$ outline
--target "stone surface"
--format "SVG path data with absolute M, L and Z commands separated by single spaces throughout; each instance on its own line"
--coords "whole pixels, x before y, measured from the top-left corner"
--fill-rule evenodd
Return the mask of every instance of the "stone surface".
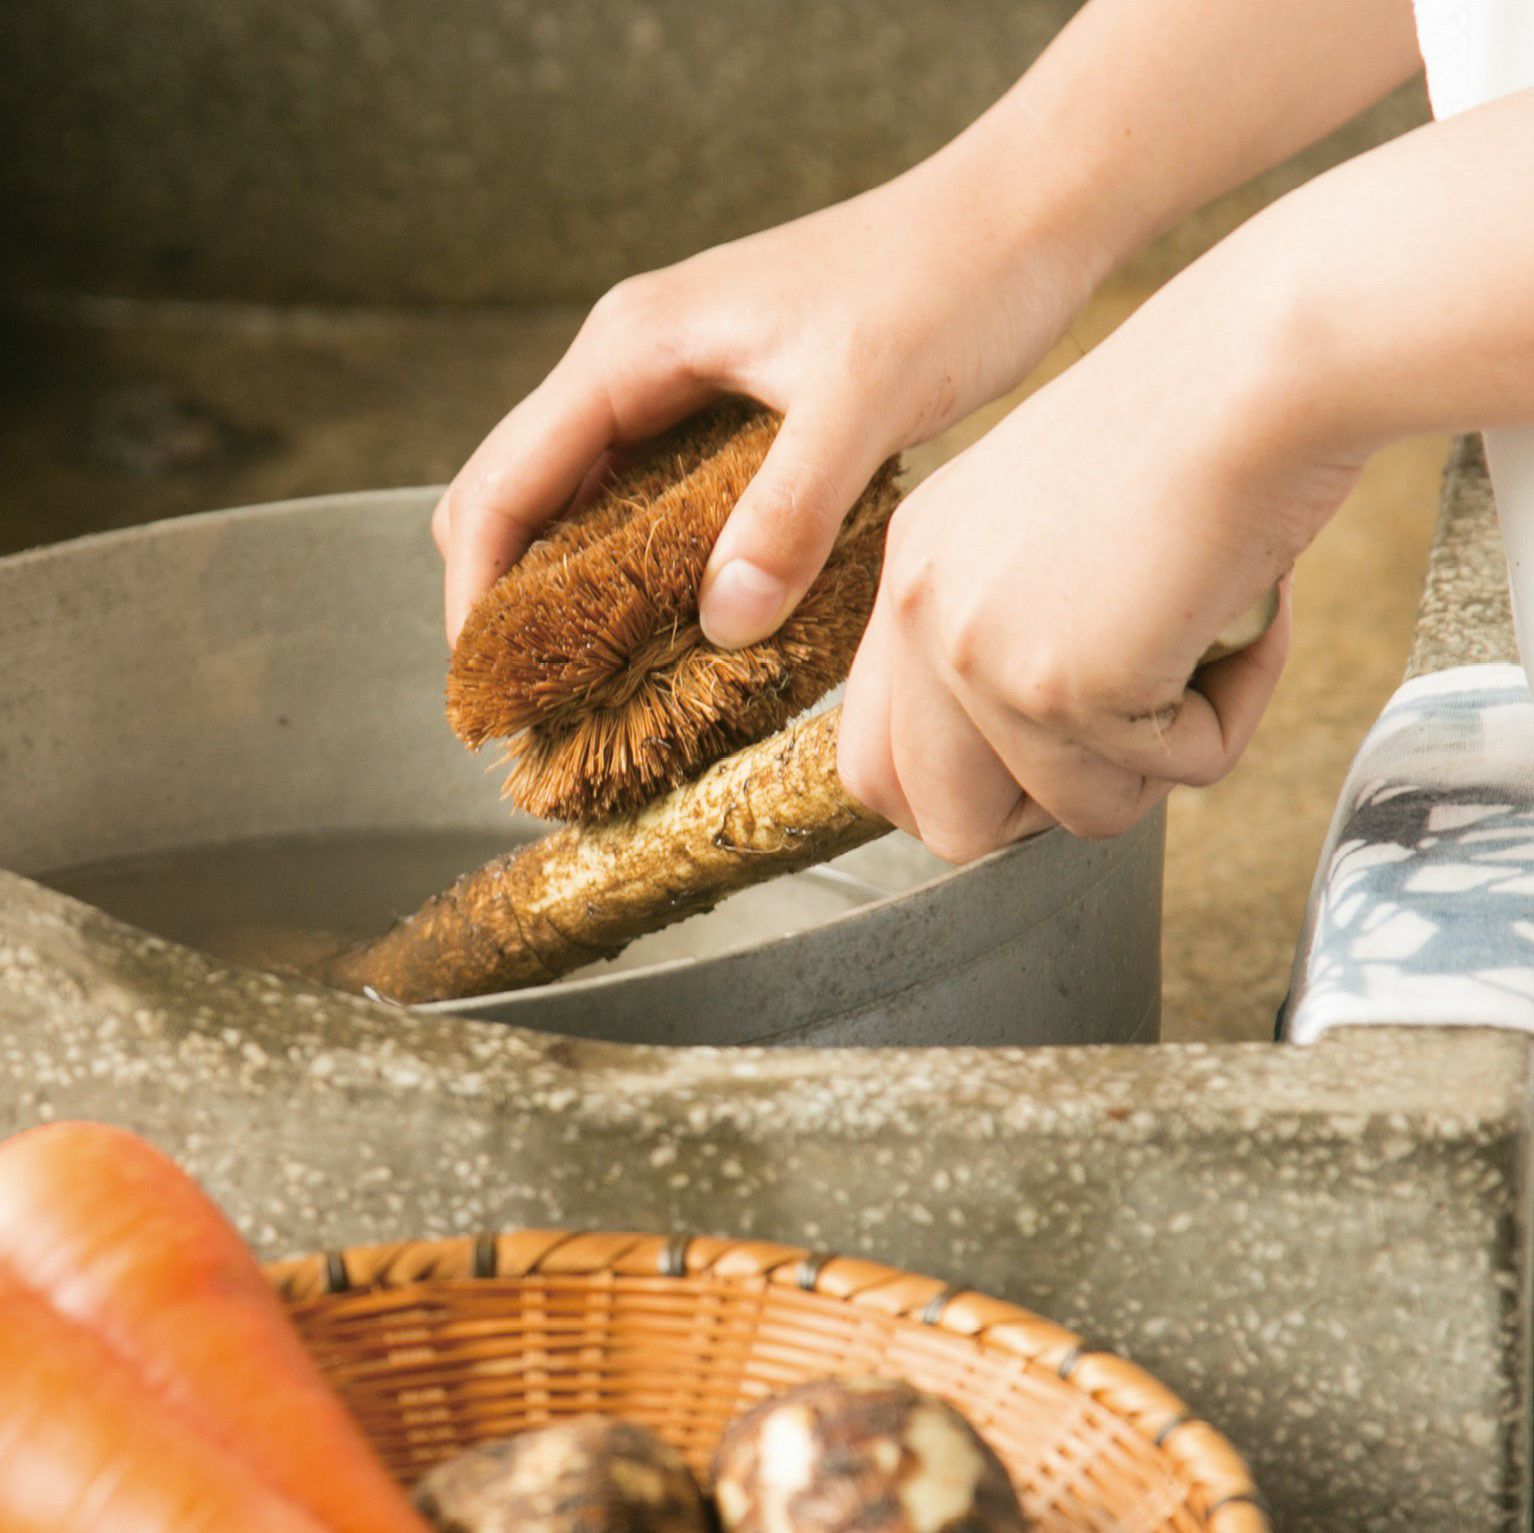
M 0 456 L 11 475 L 13 492 L 0 507 L 0 552 L 217 507 L 258 503 L 331 491 L 440 483 L 450 479 L 495 421 L 542 378 L 574 335 L 583 311 L 573 307 L 450 313 L 284 310 L 232 305 L 142 304 L 109 300 L 39 307 L 0 326 Z M 177 453 L 167 437 L 186 418 L 218 423 L 201 453 Z
M 1495 504 L 1480 437 L 1468 436 L 1457 442 L 1446 469 L 1439 516 L 1417 620 L 1408 674 L 1419 675 L 1468 664 L 1519 661 L 1507 582 L 1507 566 L 1500 539 Z
M 1509 1034 L 1348 1033 L 1309 1050 L 1248 1046 L 922 1052 L 854 1051 L 835 1057 L 800 1051 L 645 1050 L 550 1039 L 495 1025 L 417 1016 L 217 966 L 9 875 L 0 875 L 0 1131 L 71 1115 L 105 1118 L 147 1133 L 199 1176 L 263 1254 L 531 1223 L 749 1234 L 876 1256 L 1030 1305 L 1149 1367 L 1230 1434 L 1251 1461 L 1284 1530 L 1510 1530 L 1527 1525 L 1531 1040 Z
M 500 303 L 590 296 L 620 277 L 834 200 L 903 170 L 964 126 L 1015 79 L 1075 10 L 1079 0 L 759 0 L 751 5 L 703 0 L 457 0 L 451 5 L 405 0 L 123 0 L 114 6 L 28 0 L 0 7 L 0 71 L 7 97 L 0 142 L 0 246 L 12 281 L 49 289 L 354 302 Z M 1414 85 L 1309 155 L 1191 220 L 1150 259 L 1164 272 L 1305 175 L 1422 119 L 1423 93 Z
M 1302 558 L 1294 576 L 1291 645 L 1288 663 L 1252 744 L 1228 778 L 1206 790 L 1179 790 L 1170 800 L 1163 946 L 1166 976 L 1163 1037 L 1169 1040 L 1236 1041 L 1268 1038 L 1289 984 L 1295 944 L 1335 803 L 1360 742 L 1400 682 L 1412 641 L 1414 612 L 1430 545 L 1438 481 L 1448 442 L 1423 438 L 1396 444 L 1371 459 L 1351 496 Z

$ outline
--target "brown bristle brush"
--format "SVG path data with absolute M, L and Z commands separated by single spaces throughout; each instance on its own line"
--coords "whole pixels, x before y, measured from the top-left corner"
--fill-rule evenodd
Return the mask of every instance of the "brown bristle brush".
M 412 1005 L 538 985 L 617 952 L 638 937 L 707 910 L 731 892 L 829 860 L 885 833 L 890 825 L 846 794 L 835 769 L 839 708 L 787 725 L 846 675 L 874 602 L 889 517 L 899 499 L 894 462 L 883 465 L 845 522 L 824 569 L 799 607 L 773 638 L 736 652 L 716 650 L 700 634 L 697 592 L 714 540 L 777 434 L 777 417 L 747 402 L 732 399 L 656 440 L 590 503 L 554 527 L 478 604 L 456 644 L 448 682 L 448 716 L 467 745 L 506 740 L 507 796 L 533 814 L 579 821 L 467 874 L 377 940 L 339 955 L 323 971 L 329 983 Z M 1207 658 L 1249 644 L 1270 622 L 1277 602 L 1245 619 Z
M 475 607 L 458 639 L 447 683 L 448 719 L 469 748 L 505 740 L 506 797 L 536 817 L 590 822 L 637 809 L 726 754 L 782 728 L 845 677 L 873 605 L 889 516 L 898 498 L 892 462 L 882 468 L 842 526 L 822 573 L 781 629 L 767 640 L 731 653 L 707 644 L 698 625 L 698 591 L 714 542 L 775 437 L 778 419 L 757 407 L 733 400 L 657 440 L 585 509 L 554 527 Z

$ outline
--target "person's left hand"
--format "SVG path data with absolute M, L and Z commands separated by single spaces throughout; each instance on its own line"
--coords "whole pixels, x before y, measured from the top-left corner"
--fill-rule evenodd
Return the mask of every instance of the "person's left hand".
M 1101 838 L 1125 831 L 1179 783 L 1209 785 L 1229 770 L 1249 742 L 1278 679 L 1288 644 L 1287 589 L 1278 620 L 1252 648 L 1192 673 L 1212 641 L 1277 583 L 1350 489 L 1363 458 L 1319 443 L 1295 402 L 1297 357 L 1283 315 L 1254 311 L 1226 324 L 1208 279 L 1193 268 L 1098 348 L 916 489 L 894 515 L 878 603 L 849 680 L 840 733 L 840 770 L 849 792 L 949 860 L 963 862 L 1057 822 L 1078 835 Z M 1252 289 L 1233 275 L 1217 284 L 1245 302 Z

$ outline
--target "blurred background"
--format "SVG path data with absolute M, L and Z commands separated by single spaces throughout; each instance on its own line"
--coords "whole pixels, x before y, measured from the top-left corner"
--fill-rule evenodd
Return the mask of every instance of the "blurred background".
M 161 517 L 325 491 L 441 482 L 560 354 L 590 300 L 618 278 L 821 205 L 886 178 L 938 146 L 1006 89 L 1078 7 L 1067 0 L 275 0 L 14 0 L 0 15 L 0 467 L 0 552 Z M 1165 1037 L 1265 1037 L 1284 987 L 1308 881 L 1348 758 L 1403 668 L 1446 444 L 1428 439 L 1385 452 L 1299 572 L 1295 653 L 1282 690 L 1247 761 L 1224 785 L 1174 798 L 1167 869 Z M 1038 375 L 1047 378 L 1101 338 L 1168 276 L 1260 206 L 1308 177 L 1425 119 L 1425 97 L 1413 84 L 1317 149 L 1185 221 L 1107 286 Z M 912 457 L 919 475 L 982 430 L 1008 399 Z

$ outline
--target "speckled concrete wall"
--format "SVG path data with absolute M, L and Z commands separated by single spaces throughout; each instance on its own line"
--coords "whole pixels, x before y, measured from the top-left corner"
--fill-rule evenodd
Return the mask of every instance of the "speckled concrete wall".
M 2 270 L 28 288 L 320 301 L 494 303 L 588 297 L 623 275 L 835 199 L 887 177 L 942 142 L 1008 86 L 1077 7 L 1075 0 L 337 0 L 124 0 L 22 0 L 0 7 L 0 73 L 6 96 L 0 171 Z M 1169 265 L 1317 166 L 1396 132 L 1422 115 L 1421 91 L 1406 91 L 1328 146 L 1187 224 L 1154 258 Z
M 1506 558 L 1500 538 L 1494 495 L 1479 434 L 1458 439 L 1448 464 L 1426 580 L 1418 612 L 1408 675 L 1415 676 L 1463 665 L 1520 661 L 1513 623 Z
M 1009 1050 L 851 1050 L 827 1057 L 807 1050 L 639 1049 L 579 1042 L 466 1019 L 410 1013 L 218 966 L 0 871 L 0 1134 L 57 1117 L 97 1117 L 145 1132 L 200 1177 L 263 1254 L 527 1225 L 707 1232 L 780 1240 L 882 1259 L 1027 1305 L 1142 1363 L 1224 1430 L 1249 1458 L 1282 1533 L 1511 1533 L 1528 1528 L 1531 1095 L 1534 1043 L 1515 1032 L 1356 1029 L 1306 1049 L 1251 1045 Z

